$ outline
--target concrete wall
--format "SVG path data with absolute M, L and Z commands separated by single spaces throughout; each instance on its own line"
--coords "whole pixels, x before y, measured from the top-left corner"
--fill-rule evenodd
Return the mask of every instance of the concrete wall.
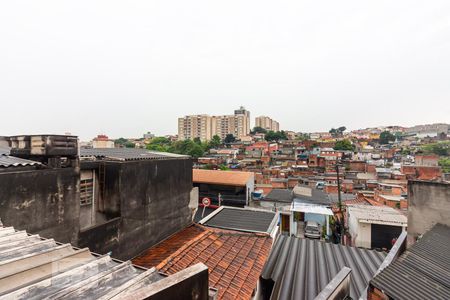
M 119 246 L 119 241 L 121 222 L 121 218 L 116 218 L 106 221 L 105 223 L 89 228 L 89 229 L 80 231 L 79 238 L 77 242 L 77 246 L 81 248 L 88 247 L 91 251 L 103 254 L 109 252 L 107 251 L 112 251 L 112 255 L 116 257 L 121 255 L 115 251 Z
M 363 223 L 357 223 L 359 224 L 357 234 L 357 236 L 355 240 L 355 246 L 357 247 L 361 247 L 369 249 L 371 248 L 371 224 Z
M 433 227 L 433 224 L 440 223 L 450 226 L 450 184 L 448 183 L 417 181 L 408 181 L 408 244 L 412 244 L 418 236 L 423 234 Z
M 105 186 L 103 200 L 96 194 L 95 204 L 80 209 L 79 187 L 80 173 L 78 168 L 64 168 L 0 173 L 0 218 L 6 226 L 10 226 L 62 242 L 69 242 L 76 246 L 88 247 L 93 251 L 103 254 L 112 251 L 112 256 L 125 260 L 129 259 L 187 226 L 192 222 L 192 212 L 189 206 L 192 183 L 192 159 L 168 159 L 166 160 L 146 160 L 126 162 L 105 162 Z M 99 168 L 94 163 L 91 168 Z
M 128 296 L 122 297 L 120 299 L 131 299 L 129 300 L 137 299 L 160 300 L 172 299 L 201 300 L 216 299 L 209 297 L 208 268 L 203 263 L 199 263 L 149 285 L 144 286 L 130 292 Z
M 18 172 L 0 173 L 0 218 L 6 226 L 13 226 L 18 230 L 26 230 L 31 233 L 38 234 L 47 238 L 52 238 L 60 242 L 67 242 L 76 243 L 78 237 L 79 225 L 79 170 L 76 168 L 65 168 L 61 169 L 49 169 Z
M 352 238 L 352 246 L 366 248 L 370 249 L 371 247 L 371 224 L 364 223 L 360 223 L 358 219 L 351 214 L 349 213 L 348 217 L 348 221 L 349 231 Z
M 94 190 L 92 203 L 90 204 L 80 205 L 80 218 L 79 216 L 80 222 L 80 229 L 83 229 L 88 228 L 95 225 L 96 224 L 96 220 L 95 199 L 96 201 L 95 193 L 98 189 L 95 188 L 95 182 L 96 184 L 95 176 L 95 172 L 92 171 L 94 170 L 81 170 L 80 173 L 80 180 L 89 179 L 93 179 Z
M 106 172 L 105 209 L 120 219 L 120 223 L 108 228 L 108 235 L 95 234 L 102 231 L 103 224 L 83 231 L 81 245 L 90 247 L 92 251 L 100 253 L 112 252 L 112 256 L 124 260 L 131 258 L 187 226 L 192 222 L 192 212 L 189 207 L 190 197 L 192 186 L 192 161 L 188 159 L 176 159 L 172 160 L 145 160 L 129 162 L 108 162 L 105 167 Z

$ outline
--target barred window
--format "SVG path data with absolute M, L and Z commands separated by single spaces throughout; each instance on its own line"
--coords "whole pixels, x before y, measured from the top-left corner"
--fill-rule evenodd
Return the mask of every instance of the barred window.
M 85 180 L 80 180 L 80 204 L 83 205 L 88 205 L 92 203 L 93 197 L 93 179 L 83 179 Z

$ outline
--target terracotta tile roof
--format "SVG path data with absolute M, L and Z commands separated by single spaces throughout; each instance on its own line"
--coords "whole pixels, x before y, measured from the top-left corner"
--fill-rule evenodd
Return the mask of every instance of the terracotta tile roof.
M 210 170 L 193 169 L 193 183 L 205 183 L 222 185 L 241 186 L 246 186 L 247 182 L 254 176 L 253 172 L 230 171 Z
M 368 201 L 364 198 L 365 199 L 358 198 L 360 199 L 356 198 L 355 199 L 345 200 L 343 202 L 344 205 L 352 205 L 356 204 L 369 205 Z
M 160 263 L 175 252 L 181 247 L 189 241 L 202 234 L 206 230 L 202 227 L 198 226 L 189 226 L 183 230 L 178 232 L 170 237 L 149 249 L 142 253 L 137 257 L 133 259 L 133 263 L 137 265 L 149 268 L 157 266 Z
M 368 202 L 373 206 L 384 206 L 383 204 L 375 200 L 367 198 L 366 196 L 365 198 L 367 202 Z
M 250 299 L 255 288 L 259 277 L 272 245 L 272 240 L 268 235 L 245 233 L 228 230 L 211 229 L 198 225 L 192 225 L 154 247 L 149 249 L 132 262 L 138 265 L 147 266 L 154 266 L 163 273 L 172 274 L 200 262 L 208 266 L 209 272 L 209 281 L 210 287 L 218 288 L 218 299 Z

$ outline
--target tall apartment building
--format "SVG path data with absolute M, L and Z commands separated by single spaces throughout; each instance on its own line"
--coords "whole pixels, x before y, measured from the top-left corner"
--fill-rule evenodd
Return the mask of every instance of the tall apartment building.
M 235 110 L 234 115 L 222 115 L 218 116 L 200 115 L 195 115 L 187 116 L 178 119 L 178 135 L 180 140 L 199 138 L 203 141 L 211 140 L 214 135 L 218 135 L 221 139 L 225 138 L 227 134 L 232 134 L 239 139 L 249 134 L 250 130 L 250 112 L 243 107 L 239 107 L 241 109 Z
M 211 116 L 202 114 L 204 115 L 195 115 L 187 116 L 178 119 L 178 136 L 179 140 L 193 139 L 198 137 L 202 141 L 206 141 L 210 140 L 215 133 L 213 129 L 213 120 Z
M 265 116 L 260 116 L 256 118 L 255 119 L 255 127 L 260 127 L 270 131 L 279 131 L 279 123 L 269 117 Z
M 237 123 L 235 135 L 238 139 L 249 134 L 251 129 L 250 124 L 250 112 L 245 109 L 242 105 L 239 109 L 234 111 L 235 121 L 236 125 Z

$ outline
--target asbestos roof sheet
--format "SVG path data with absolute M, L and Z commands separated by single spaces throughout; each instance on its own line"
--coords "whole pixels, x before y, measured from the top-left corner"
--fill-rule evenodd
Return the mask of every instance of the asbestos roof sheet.
M 321 214 L 324 215 L 333 215 L 333 213 L 331 209 L 325 206 L 298 202 L 296 198 L 292 204 L 291 211 L 307 213 Z
M 387 200 L 394 201 L 398 201 L 405 200 L 405 198 L 401 196 L 391 195 L 386 195 L 380 194 L 379 196 Z
M 171 275 L 189 266 L 202 262 L 209 268 L 209 286 L 218 289 L 218 299 L 251 299 L 253 292 L 257 285 L 258 277 L 269 254 L 273 239 L 265 235 L 207 228 L 199 225 L 192 225 L 177 233 L 166 240 L 146 251 L 133 260 L 134 263 L 148 267 L 155 266 L 159 271 Z
M 293 190 L 294 196 L 296 201 L 299 202 L 314 204 L 327 205 L 331 205 L 332 201 L 328 195 L 322 190 L 321 190 L 307 186 L 301 185 L 296 185 Z
M 348 215 L 353 216 L 359 220 L 359 222 L 368 223 L 388 223 L 391 225 L 403 226 L 407 226 L 407 217 L 405 216 L 397 210 L 387 206 L 377 206 L 357 205 L 353 205 L 348 207 Z
M 115 160 L 122 161 L 145 160 L 170 159 L 182 159 L 189 158 L 189 156 L 170 153 L 162 152 L 150 151 L 145 149 L 131 148 L 92 148 L 88 149 L 82 148 L 80 151 L 80 157 L 85 159 L 92 157 L 99 159 Z
M 292 190 L 286 189 L 274 189 L 270 191 L 267 196 L 265 196 L 263 200 L 278 202 L 284 202 L 291 203 L 293 199 L 293 194 Z
M 436 299 L 449 299 L 450 291 L 450 227 L 442 224 L 436 224 L 431 230 L 424 234 L 422 238 L 411 247 L 395 261 L 383 270 L 371 281 L 371 285 L 381 290 L 392 299 L 407 300 Z
M 29 235 L 24 231 L 17 231 L 11 227 L 3 227 L 0 222 L 0 299 L 110 299 L 128 293 L 133 293 L 146 286 L 158 281 L 163 278 L 155 269 L 136 268 L 130 261 L 123 262 L 112 259 L 109 255 L 101 256 L 92 254 L 87 248 L 81 249 L 75 248 L 68 244 L 60 244 L 51 239 L 44 239 L 36 235 Z
M 358 178 L 356 179 L 363 180 L 375 180 L 377 178 L 376 175 L 377 174 L 369 173 L 357 173 L 356 177 Z
M 233 186 L 246 186 L 249 181 L 254 177 L 254 172 L 229 171 L 213 170 L 193 169 L 193 183 L 201 183 L 222 185 Z
M 264 210 L 259 210 L 244 208 L 227 207 L 223 206 L 199 222 L 201 224 L 211 227 L 233 230 L 251 232 L 270 233 L 275 225 L 277 220 L 277 215 L 272 212 Z
M 30 166 L 41 165 L 41 163 L 39 162 L 34 161 L 15 157 L 3 154 L 0 154 L 0 168 L 20 167 L 26 166 Z
M 314 240 L 291 237 L 280 235 L 277 239 L 261 274 L 260 284 L 263 290 L 269 289 L 268 298 L 273 299 L 314 299 L 337 274 L 342 268 L 347 267 L 352 270 L 350 277 L 350 295 L 352 299 L 358 299 L 365 291 L 370 281 L 384 260 L 386 253 L 334 244 Z

